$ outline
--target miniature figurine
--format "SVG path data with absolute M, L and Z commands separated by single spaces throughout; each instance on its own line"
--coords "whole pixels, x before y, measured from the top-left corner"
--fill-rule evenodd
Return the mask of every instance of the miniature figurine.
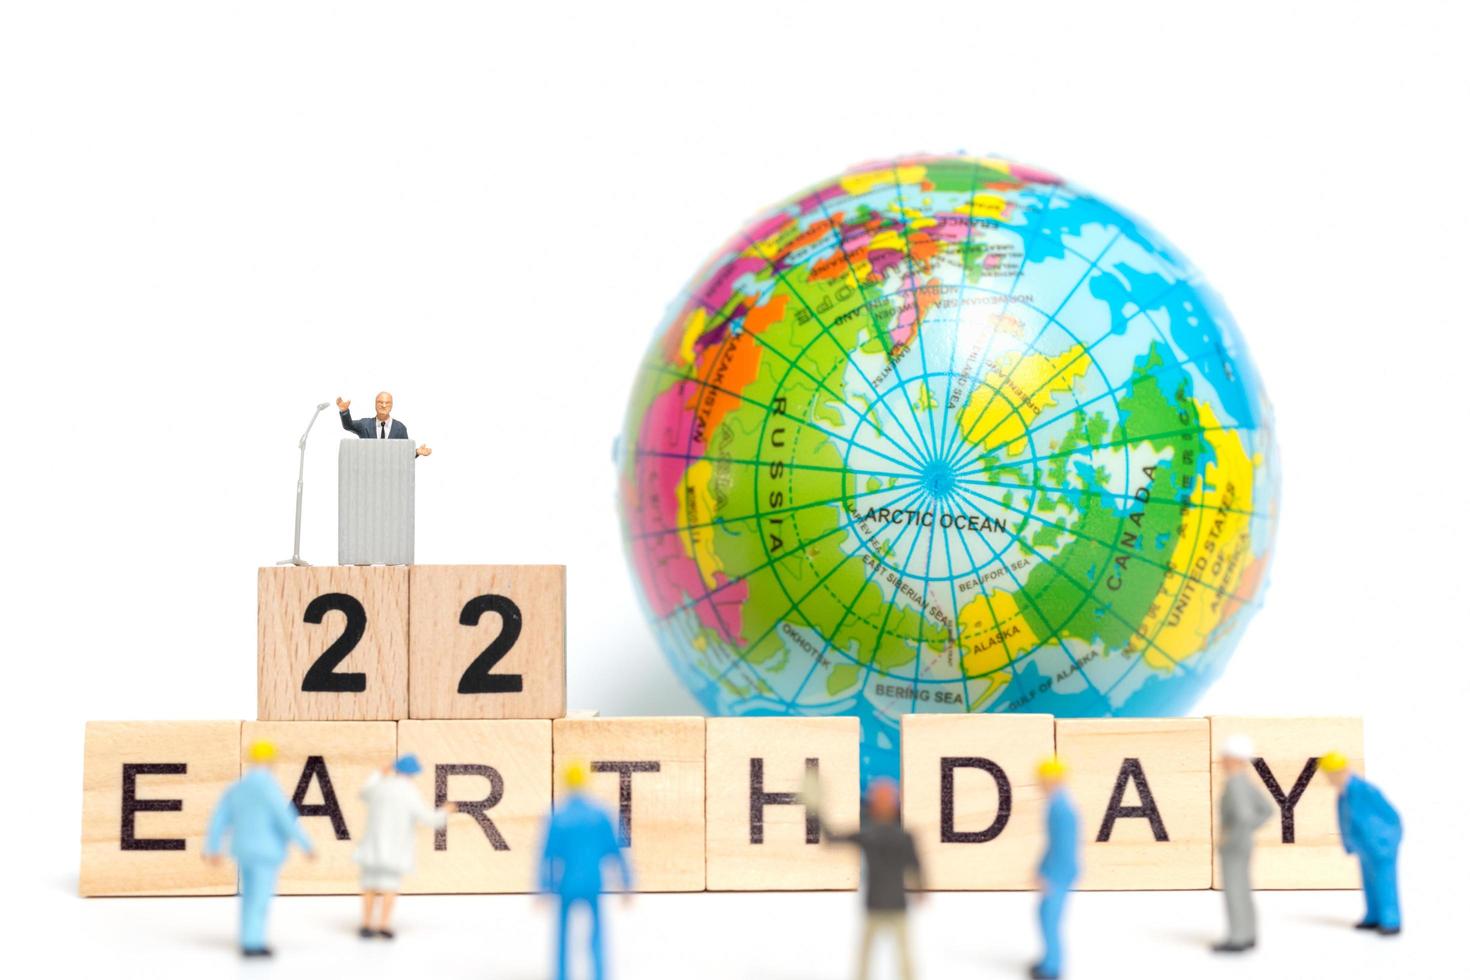
M 1246 951 L 1256 946 L 1256 918 L 1251 879 L 1251 864 L 1254 846 L 1254 834 L 1275 812 L 1272 805 L 1256 785 L 1250 774 L 1255 752 L 1250 739 L 1243 735 L 1231 735 L 1224 740 L 1221 751 L 1221 766 L 1226 778 L 1220 801 L 1215 831 L 1219 855 L 1227 917 L 1227 934 L 1225 940 L 1212 946 L 1213 951 L 1230 953 Z
M 343 428 L 354 433 L 364 439 L 409 439 L 406 427 L 402 422 L 392 418 L 393 397 L 390 392 L 382 391 L 375 398 L 375 418 L 353 420 L 350 414 L 350 400 L 344 400 L 339 396 L 336 401 Z M 416 456 L 429 456 L 433 450 L 422 444 L 416 448 Z
M 1401 930 L 1397 877 L 1397 855 L 1402 836 L 1402 825 L 1399 815 L 1378 788 L 1352 772 L 1347 757 L 1333 751 L 1319 758 L 1318 767 L 1338 791 L 1337 811 L 1344 850 L 1359 857 L 1367 914 L 1354 928 L 1375 931 L 1384 936 L 1397 935 Z
M 267 911 L 274 894 L 280 866 L 286 860 L 289 844 L 295 842 L 310 860 L 316 857 L 312 843 L 301 826 L 296 808 L 287 800 L 268 768 L 277 752 L 269 742 L 256 742 L 249 747 L 247 757 L 250 767 L 243 777 L 224 792 L 211 817 L 203 850 L 204 859 L 215 865 L 223 861 L 220 849 L 225 835 L 230 836 L 230 851 L 239 869 L 241 951 L 245 957 L 267 957 L 273 954 L 266 942 Z
M 1076 809 L 1065 786 L 1066 767 L 1060 760 L 1053 758 L 1042 762 L 1037 770 L 1040 784 L 1048 799 L 1046 818 L 1047 844 L 1037 872 L 1036 888 L 1041 894 L 1039 914 L 1044 950 L 1043 959 L 1031 968 L 1030 975 L 1035 980 L 1056 980 L 1061 974 L 1063 958 L 1060 924 L 1068 892 L 1078 876 L 1079 819 Z
M 456 806 L 452 802 L 437 810 L 426 805 L 411 779 L 423 770 L 417 756 L 408 753 L 368 779 L 360 794 L 367 805 L 366 825 L 355 858 L 361 869 L 362 923 L 358 934 L 363 938 L 394 938 L 390 918 L 403 876 L 412 870 L 415 849 L 414 832 L 418 825 L 441 829 Z M 374 904 L 379 904 L 377 923 L 373 922 Z
M 566 766 L 562 783 L 566 791 L 547 820 L 541 863 L 541 890 L 547 894 L 556 894 L 560 899 L 557 933 L 557 979 L 566 980 L 568 973 L 568 928 L 570 913 L 576 904 L 586 904 L 590 917 L 589 945 L 594 976 L 599 980 L 605 976 L 600 904 L 603 887 L 603 864 L 609 861 L 615 862 L 625 893 L 632 888 L 631 870 L 619 844 L 614 821 L 609 813 L 584 793 L 588 772 L 580 763 Z

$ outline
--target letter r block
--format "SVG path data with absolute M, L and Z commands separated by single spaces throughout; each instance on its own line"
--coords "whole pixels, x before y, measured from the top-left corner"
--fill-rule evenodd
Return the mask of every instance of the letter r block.
M 914 837 L 929 888 L 938 890 L 1023 889 L 1032 887 L 1044 837 L 1044 798 L 1036 775 L 1037 765 L 1054 752 L 1053 717 L 1039 714 L 909 714 L 901 718 L 903 822 Z
M 234 866 L 211 867 L 202 860 L 202 848 L 209 818 L 220 795 L 239 777 L 239 722 L 102 722 L 87 722 L 85 736 L 81 857 L 79 892 L 84 896 L 190 895 L 234 895 L 237 889 Z
M 857 887 L 861 859 L 852 846 L 827 843 L 817 829 L 816 816 L 798 799 L 809 771 L 815 768 L 823 818 L 834 832 L 847 833 L 859 827 L 859 721 L 853 717 L 808 717 L 804 718 L 710 718 L 706 724 L 706 888 L 712 891 L 850 889 Z

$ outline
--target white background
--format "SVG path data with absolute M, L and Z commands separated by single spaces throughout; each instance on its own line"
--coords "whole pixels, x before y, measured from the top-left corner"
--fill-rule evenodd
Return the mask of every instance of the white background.
M 1466 12 L 1450 3 L 1336 4 L 682 4 L 74 3 L 0 5 L 0 420 L 11 447 L 3 481 L 4 831 L 9 858 L 5 953 L 26 972 L 104 965 L 110 975 L 207 975 L 234 970 L 229 902 L 75 899 L 83 719 L 253 716 L 256 567 L 289 555 L 297 439 L 315 403 L 344 394 L 365 414 L 385 386 L 412 434 L 437 450 L 419 469 L 419 561 L 567 563 L 571 705 L 617 714 L 693 711 L 644 627 L 624 564 L 613 503 L 612 445 L 639 356 L 683 279 L 754 210 L 858 161 L 918 150 L 998 152 L 1054 170 L 1141 214 L 1193 258 L 1233 307 L 1275 404 L 1286 479 L 1278 554 L 1265 608 L 1199 712 L 1366 715 L 1371 770 L 1406 813 L 1406 934 L 1394 943 L 1346 931 L 1359 906 L 1352 893 L 1266 895 L 1253 975 L 1416 975 L 1459 944 L 1465 900 L 1465 660 L 1467 269 Z M 618 975 L 836 977 L 847 973 L 857 908 L 851 895 L 643 897 L 613 924 Z M 406 899 L 399 945 L 373 958 L 351 937 L 352 899 L 285 899 L 277 907 L 278 972 L 536 976 L 549 940 L 531 898 Z M 1202 951 L 1220 927 L 1214 894 L 1081 896 L 1071 920 L 1076 976 L 1244 973 Z M 948 894 L 917 919 L 926 974 L 1017 973 L 1034 950 L 1029 896 Z M 310 443 L 303 555 L 320 563 L 334 559 L 336 416 L 327 412 Z

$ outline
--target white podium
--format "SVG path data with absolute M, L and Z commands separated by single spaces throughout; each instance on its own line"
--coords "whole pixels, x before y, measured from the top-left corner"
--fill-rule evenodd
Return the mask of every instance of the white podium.
M 339 445 L 339 534 L 338 565 L 404 565 L 414 563 L 414 484 L 416 444 L 408 439 L 345 439 Z

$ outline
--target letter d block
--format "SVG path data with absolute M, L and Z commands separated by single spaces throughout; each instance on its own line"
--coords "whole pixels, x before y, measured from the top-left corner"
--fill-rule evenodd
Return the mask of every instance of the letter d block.
M 262 720 L 394 720 L 408 716 L 409 568 L 400 566 L 356 567 L 263 567 L 258 574 L 258 718 Z
M 813 718 L 710 718 L 706 724 L 706 889 L 713 891 L 744 891 L 854 889 L 858 884 L 860 859 L 854 847 L 824 842 L 816 813 L 803 805 L 799 796 L 809 771 L 815 771 L 822 809 L 821 818 L 838 834 L 853 831 L 859 827 L 859 722 L 854 717 L 821 717 Z
M 1257 831 L 1251 883 L 1257 889 L 1323 889 L 1360 887 L 1358 862 L 1344 852 L 1338 826 L 1335 791 L 1325 776 L 1317 772 L 1317 758 L 1330 751 L 1340 751 L 1349 758 L 1355 772 L 1362 772 L 1364 751 L 1362 719 L 1346 717 L 1297 718 L 1211 717 L 1213 799 L 1217 808 L 1225 777 L 1219 761 L 1220 745 L 1232 733 L 1250 736 L 1257 753 L 1252 775 L 1258 789 L 1276 806 L 1276 816 Z M 1222 887 L 1216 860 L 1215 888 Z
M 427 801 L 436 806 L 452 801 L 459 806 L 442 831 L 421 831 L 417 844 L 416 871 L 404 880 L 405 893 L 523 893 L 537 890 L 543 827 L 551 809 L 552 729 L 549 719 L 488 721 L 404 721 L 399 724 L 399 752 L 417 754 L 423 766 Z
M 1208 889 L 1211 882 L 1212 821 L 1209 804 L 1209 723 L 1203 719 L 1059 719 L 1055 722 L 1057 755 L 1070 767 L 1069 785 L 1079 811 L 1083 844 L 1079 889 L 1100 890 L 1165 889 Z
M 554 791 L 559 800 L 563 792 L 563 775 L 569 763 L 578 762 L 589 770 L 587 792 L 617 817 L 620 842 L 626 849 L 637 891 L 701 891 L 705 883 L 705 719 L 701 717 L 560 719 L 553 723 Z M 621 886 L 615 877 L 608 877 L 608 890 Z
M 282 867 L 277 891 L 281 894 L 345 894 L 359 891 L 359 872 L 353 856 L 366 824 L 366 809 L 359 793 L 370 774 L 392 763 L 396 756 L 396 725 L 391 722 L 246 722 L 242 727 L 239 750 L 244 767 L 250 745 L 258 740 L 274 743 L 278 754 L 270 769 L 283 793 L 297 808 L 302 826 L 312 841 L 318 858 L 310 863 L 293 843 L 288 861 Z
M 1003 715 L 911 714 L 901 718 L 903 821 L 914 838 L 931 890 L 1026 889 L 1032 887 L 1044 839 L 1044 798 L 1036 774 L 1038 763 L 1054 753 L 1054 729 L 1051 715 L 1007 714 Z
M 217 722 L 87 722 L 85 738 L 82 835 L 79 889 L 82 896 L 184 895 L 232 895 L 237 892 L 234 866 L 211 867 L 202 860 L 202 848 L 209 819 L 218 798 L 239 776 L 239 721 Z

